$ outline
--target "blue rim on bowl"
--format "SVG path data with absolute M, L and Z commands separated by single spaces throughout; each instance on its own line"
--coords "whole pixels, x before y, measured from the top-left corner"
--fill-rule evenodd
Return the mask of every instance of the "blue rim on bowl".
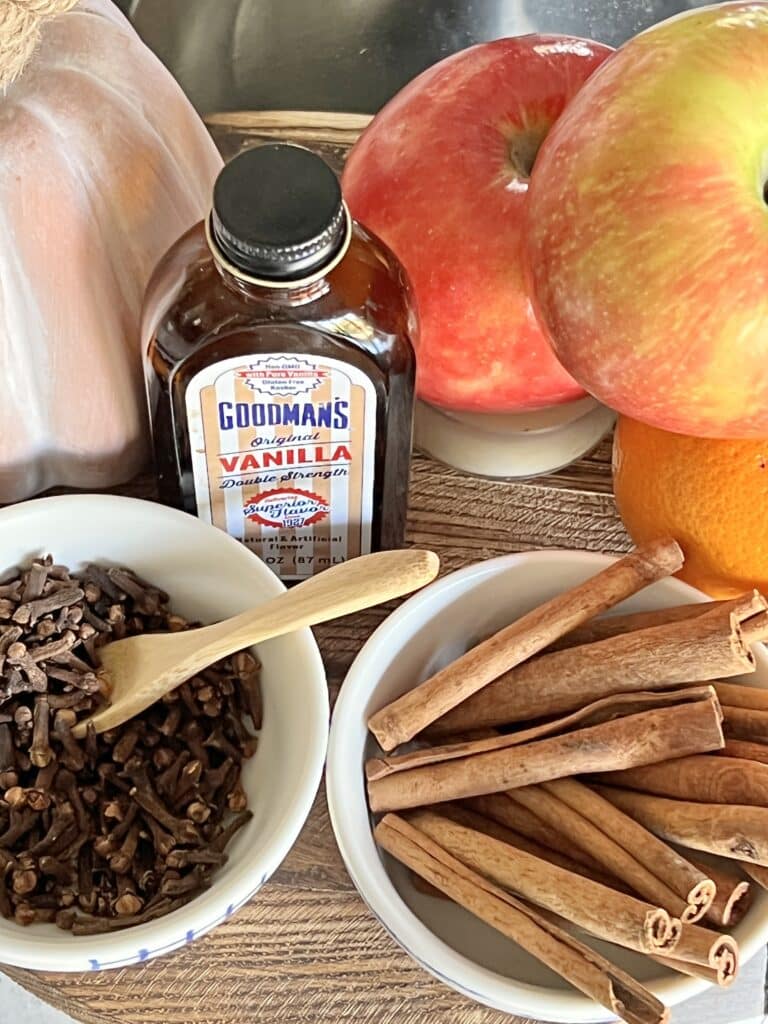
M 190 515 L 158 504 L 127 497 L 81 494 L 37 499 L 0 510 L 0 573 L 48 549 L 63 561 L 90 560 L 120 561 L 167 589 L 174 605 L 174 576 L 189 588 L 191 579 L 199 580 L 200 594 L 192 598 L 202 606 L 208 600 L 211 613 L 220 619 L 253 605 L 255 592 L 265 600 L 286 590 L 281 582 L 260 559 L 228 535 Z M 289 795 L 269 819 L 256 844 L 244 844 L 227 868 L 226 876 L 214 876 L 213 887 L 183 907 L 155 921 L 104 935 L 81 937 L 57 930 L 52 924 L 25 928 L 0 920 L 0 962 L 30 969 L 56 971 L 83 971 L 122 967 L 175 950 L 214 928 L 252 898 L 283 861 L 296 840 L 310 812 L 321 779 L 327 744 L 329 709 L 327 685 L 321 656 L 310 629 L 302 629 L 289 637 L 273 639 L 259 649 L 263 658 L 291 656 L 304 674 L 301 714 L 305 726 L 303 747 L 296 754 Z M 264 688 L 265 731 L 270 729 L 270 707 L 276 708 L 278 683 Z M 292 678 L 285 678 L 283 701 L 291 702 Z M 296 708 L 292 702 L 281 714 L 283 719 Z M 205 595 L 216 592 L 215 600 Z
M 572 989 L 548 988 L 503 976 L 462 954 L 432 932 L 403 899 L 389 876 L 385 861 L 374 842 L 366 797 L 363 763 L 371 744 L 365 724 L 368 716 L 385 702 L 375 694 L 377 683 L 395 663 L 406 640 L 462 596 L 508 574 L 510 582 L 516 572 L 535 570 L 551 582 L 551 595 L 603 569 L 615 559 L 610 556 L 572 551 L 536 551 L 495 558 L 449 574 L 410 598 L 374 632 L 356 658 L 344 682 L 333 712 L 329 742 L 326 784 L 330 818 L 341 854 L 354 885 L 376 918 L 405 951 L 428 972 L 466 996 L 503 1012 L 570 1024 L 595 1024 L 614 1019 L 609 1012 Z M 742 965 L 764 945 L 768 936 L 768 895 L 759 892 L 751 912 L 734 931 L 740 942 Z M 704 980 L 666 972 L 646 983 L 666 1005 L 675 1005 L 709 988 Z M 655 593 L 654 606 L 710 600 L 707 596 L 676 579 L 667 579 L 640 593 Z M 756 652 L 759 673 L 768 684 L 768 655 L 762 649 Z M 434 647 L 455 643 L 456 636 L 434 635 Z M 632 610 L 639 610 L 644 599 L 638 595 L 626 604 Z M 557 583 L 565 564 L 573 578 Z M 448 660 L 462 652 L 455 649 Z M 389 693 L 390 700 L 402 687 Z

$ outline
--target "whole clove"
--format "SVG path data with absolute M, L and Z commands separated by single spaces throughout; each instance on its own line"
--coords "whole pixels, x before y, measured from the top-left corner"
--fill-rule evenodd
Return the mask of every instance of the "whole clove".
M 196 799 L 188 805 L 185 812 L 187 817 L 197 824 L 201 824 L 207 821 L 210 817 L 213 809 L 208 805 Z
M 169 853 L 167 860 L 167 864 L 169 868 L 176 869 L 186 867 L 191 864 L 208 864 L 223 865 L 227 860 L 227 855 L 211 849 L 203 850 L 175 850 Z
M 109 834 L 109 838 L 114 845 L 118 844 L 128 832 L 139 815 L 139 806 L 134 802 L 128 802 L 126 811 L 118 823 Z
M 49 744 L 49 722 L 50 711 L 47 696 L 43 694 L 35 698 L 33 717 L 33 730 L 32 743 L 30 747 L 30 758 L 33 765 L 38 768 L 45 768 L 53 758 L 53 752 Z
M 34 782 L 34 787 L 39 790 L 48 793 L 51 791 L 54 779 L 58 771 L 59 766 L 56 760 L 52 759 L 45 767 L 38 770 Z
M 114 761 L 124 763 L 131 757 L 140 738 L 141 734 L 139 725 L 127 729 L 114 744 L 112 755 Z
M 19 587 L 20 593 L 20 601 L 25 604 L 42 596 L 44 585 L 49 574 L 49 569 L 52 563 L 51 559 L 47 558 L 33 563 L 24 582 L 23 588 Z
M 174 806 L 178 806 L 185 802 L 189 795 L 199 784 L 203 769 L 202 763 L 198 760 L 194 759 L 186 764 L 181 772 L 173 794 L 173 802 Z
M 66 668 L 54 663 L 48 666 L 48 679 L 54 679 L 64 684 L 89 694 L 98 692 L 100 684 L 95 672 L 82 672 L 78 670 Z
M 82 742 L 71 732 L 76 722 L 90 715 L 108 698 L 99 674 L 98 649 L 105 643 L 134 633 L 178 631 L 197 625 L 169 611 L 167 594 L 126 569 L 90 565 L 77 574 L 45 557 L 0 586 L 0 915 L 24 925 L 53 921 L 76 934 L 94 935 L 153 920 L 180 907 L 210 887 L 213 872 L 227 861 L 227 843 L 251 817 L 240 778 L 242 762 L 254 752 L 261 714 L 258 661 L 245 651 L 217 663 L 120 728 L 98 735 L 90 728 Z
M 92 825 L 90 817 L 83 802 L 74 773 L 65 768 L 61 768 L 56 777 L 57 790 L 65 797 L 72 807 L 76 823 L 80 833 L 88 833 Z M 39 791 L 31 790 L 28 794 L 28 803 L 35 809 L 30 795 Z
M 47 595 L 31 602 L 20 604 L 12 616 L 13 621 L 19 624 L 36 623 L 37 619 L 48 613 L 77 604 L 83 599 L 84 593 L 78 586 L 74 585 L 53 590 Z
M 76 722 L 76 713 L 70 709 L 60 709 L 55 713 L 53 731 L 55 736 L 63 749 L 59 761 L 68 769 L 79 772 L 85 766 L 85 753 L 83 748 L 75 739 L 72 734 L 72 728 Z
M 65 630 L 62 634 L 60 638 L 47 644 L 42 644 L 32 649 L 27 652 L 30 659 L 34 662 L 38 662 L 50 660 L 57 660 L 61 655 L 70 650 L 76 644 L 77 640 L 75 633 L 70 630 Z M 12 662 L 11 651 L 9 647 L 8 657 Z
M 178 843 L 182 845 L 200 843 L 201 836 L 194 823 L 188 819 L 179 819 L 175 817 L 171 813 L 159 799 L 148 782 L 144 781 L 133 787 L 129 795 L 145 812 L 145 820 L 149 818 L 153 819 L 170 833 Z
M 153 754 L 152 759 L 155 769 L 160 772 L 163 772 L 174 764 L 175 758 L 171 750 L 166 746 L 161 746 Z
M 189 902 L 190 896 L 174 899 L 165 897 L 146 907 L 141 913 L 128 917 L 101 917 L 79 912 L 75 909 L 60 911 L 56 917 L 56 924 L 61 928 L 72 931 L 73 935 L 93 935 L 106 933 L 125 927 L 142 924 L 160 918 Z
M 32 690 L 43 693 L 47 687 L 47 677 L 45 672 L 38 666 L 36 661 L 23 643 L 18 641 L 10 645 L 6 653 L 7 661 L 25 675 Z
M 0 848 L 8 850 L 15 849 L 18 842 L 33 830 L 38 821 L 38 814 L 30 809 L 23 809 L 11 808 L 9 824 L 5 832 L 0 835 Z
M 192 891 L 200 891 L 204 884 L 205 877 L 200 865 L 196 865 L 192 872 L 182 877 L 178 871 L 168 870 L 162 880 L 160 890 L 164 896 L 179 896 Z
M 143 901 L 134 891 L 128 890 L 123 892 L 114 900 L 112 909 L 117 916 L 129 916 L 138 914 L 143 909 Z
M 48 694 L 49 707 L 54 710 L 63 709 L 70 709 L 74 708 L 84 700 L 83 696 L 79 691 L 59 694 Z
M 16 708 L 12 719 L 19 732 L 23 732 L 27 730 L 31 730 L 33 722 L 33 712 L 31 707 L 26 705 L 21 705 Z
M 205 748 L 213 747 L 220 752 L 226 757 L 231 759 L 236 762 L 240 762 L 243 758 L 243 751 L 225 735 L 222 724 L 217 724 L 205 741 Z
M 25 791 L 27 805 L 33 810 L 40 812 L 46 810 L 51 806 L 52 798 L 50 794 L 44 790 L 39 789 L 29 789 Z M 73 794 L 76 794 L 76 790 L 73 790 Z M 6 793 L 6 799 L 9 797 Z
M 30 847 L 27 852 L 33 855 L 38 855 L 44 853 L 54 853 L 57 846 L 72 833 L 75 822 L 75 814 L 71 803 L 65 801 L 56 805 L 53 814 L 51 825 L 39 841 Z
M 227 824 L 222 826 L 219 830 L 211 839 L 210 844 L 210 848 L 217 852 L 223 852 L 235 834 L 250 821 L 253 816 L 251 810 L 244 810 L 238 814 Z
M 110 801 L 103 806 L 103 817 L 114 819 L 119 822 L 125 818 L 126 810 L 125 802 L 118 798 Z
M 176 840 L 173 835 L 163 829 L 161 825 L 150 814 L 144 817 L 144 823 L 151 836 L 154 846 L 156 850 L 162 858 L 166 858 L 176 847 Z
M 39 860 L 39 866 L 41 871 L 44 875 L 54 877 L 60 884 L 67 885 L 72 881 L 73 873 L 73 869 L 72 865 L 63 863 L 55 857 L 50 855 L 43 855 Z
M 201 762 L 207 770 L 210 766 L 210 760 L 208 751 L 204 743 L 205 731 L 200 723 L 197 719 L 190 716 L 188 721 L 181 730 L 181 735 L 184 742 L 184 748 L 190 751 L 193 757 Z
M 158 791 L 166 795 L 172 794 L 175 790 L 182 770 L 191 758 L 190 750 L 184 749 L 174 756 L 167 768 L 162 771 L 156 778 Z
M 12 886 L 14 894 L 18 896 L 26 896 L 33 892 L 37 885 L 38 881 L 37 873 L 32 869 L 15 870 L 12 874 Z
M 122 844 L 116 853 L 112 854 L 109 859 L 109 866 L 112 871 L 119 875 L 125 874 L 129 871 L 133 858 L 137 851 L 140 835 L 139 823 L 135 822 L 130 828 Z
M 235 654 L 232 659 L 233 670 L 241 689 L 248 713 L 255 729 L 259 729 L 261 725 L 262 710 L 260 680 L 261 665 L 250 652 L 244 651 Z
M 171 705 L 163 722 L 160 728 L 161 733 L 167 737 L 174 735 L 178 729 L 181 719 L 183 709 L 181 703 L 177 701 Z
M 15 911 L 7 916 L 12 916 L 15 921 L 19 924 L 25 926 L 37 923 L 50 923 L 56 920 L 57 913 L 56 909 L 37 908 L 28 903 L 17 903 Z
M 0 770 L 7 772 L 14 768 L 16 761 L 14 747 L 10 728 L 9 724 L 5 723 L 0 726 Z

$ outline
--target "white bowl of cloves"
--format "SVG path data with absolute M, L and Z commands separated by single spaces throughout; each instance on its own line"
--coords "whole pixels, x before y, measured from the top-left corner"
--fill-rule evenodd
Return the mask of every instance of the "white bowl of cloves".
M 328 730 L 328 695 L 322 659 L 309 629 L 300 630 L 217 662 L 117 729 L 75 739 L 72 730 L 107 698 L 97 669 L 99 645 L 137 633 L 177 631 L 227 618 L 279 594 L 284 586 L 256 556 L 222 532 L 186 514 L 149 502 L 113 496 L 79 495 L 34 500 L 0 512 L 0 962 L 30 969 L 72 972 L 122 967 L 173 951 L 226 920 L 252 897 L 282 862 L 308 816 L 322 773 Z
M 666 1022 L 669 1007 L 708 989 L 731 985 L 741 966 L 768 940 L 768 675 L 768 601 L 756 592 L 716 603 L 673 577 L 684 557 L 674 540 L 659 540 L 618 559 L 586 552 L 538 551 L 502 557 L 450 574 L 404 603 L 370 638 L 351 668 L 333 712 L 326 782 L 332 824 L 349 873 L 373 913 L 407 952 L 437 978 L 478 1002 L 518 1016 L 580 1024 L 621 1018 L 633 1024 Z

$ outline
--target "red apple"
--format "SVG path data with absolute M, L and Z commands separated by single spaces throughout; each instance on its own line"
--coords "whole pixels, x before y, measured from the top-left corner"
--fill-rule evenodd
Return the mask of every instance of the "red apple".
M 389 244 L 405 265 L 414 287 L 420 314 L 417 386 L 421 398 L 444 407 L 461 411 L 508 412 L 537 408 L 582 397 L 584 392 L 556 361 L 532 312 L 522 267 L 522 230 L 530 170 L 541 142 L 581 84 L 612 51 L 606 46 L 571 37 L 530 35 L 477 45 L 443 60 L 414 79 L 381 110 L 351 150 L 341 183 L 352 214 Z
M 768 210 L 764 196 L 768 164 L 768 121 L 763 104 L 768 98 L 768 3 L 725 3 L 677 16 L 635 37 L 590 79 L 551 132 L 538 155 L 529 194 L 529 260 L 536 305 L 561 362 L 588 391 L 618 411 L 659 428 L 688 435 L 742 438 L 768 437 Z

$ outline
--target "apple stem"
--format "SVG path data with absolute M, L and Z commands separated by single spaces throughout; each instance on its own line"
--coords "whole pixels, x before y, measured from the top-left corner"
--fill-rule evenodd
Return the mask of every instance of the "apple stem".
M 537 126 L 523 129 L 517 132 L 508 139 L 508 157 L 511 169 L 516 177 L 525 181 L 530 178 L 538 151 L 548 131 L 548 127 Z

